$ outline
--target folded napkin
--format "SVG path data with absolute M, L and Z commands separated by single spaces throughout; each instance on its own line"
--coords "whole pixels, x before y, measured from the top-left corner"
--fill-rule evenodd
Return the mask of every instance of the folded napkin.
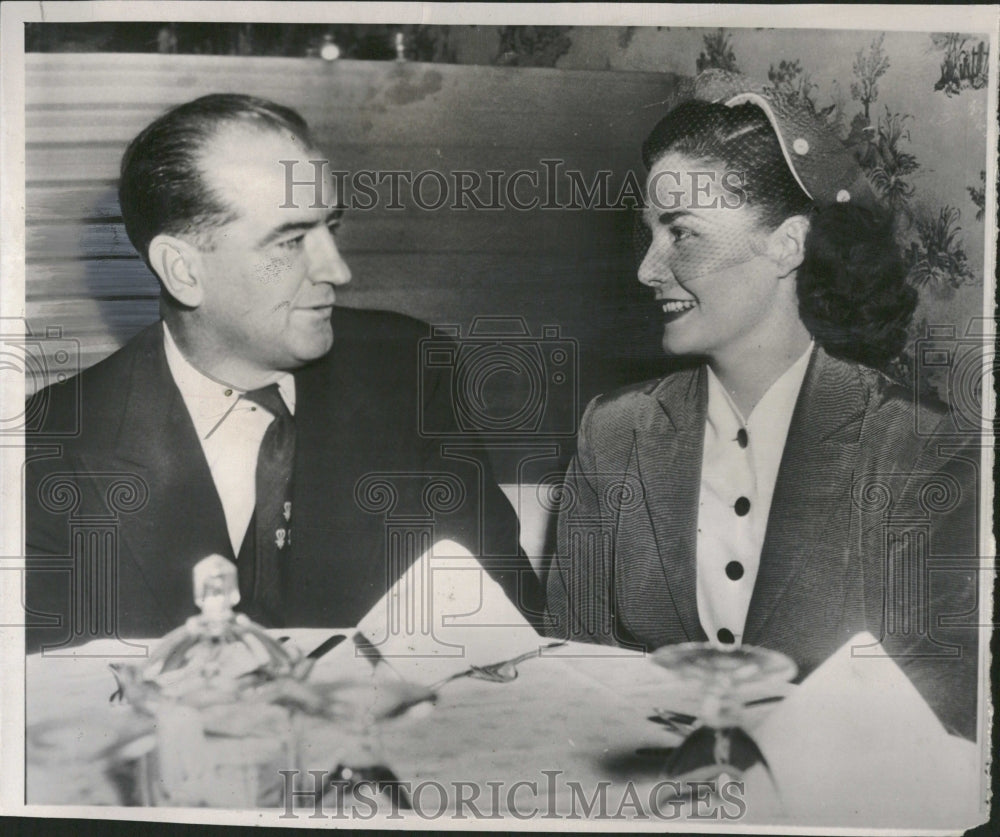
M 359 623 L 357 629 L 376 650 L 379 657 L 400 676 L 417 683 L 430 684 L 472 665 L 483 665 L 510 658 L 546 644 L 470 552 L 454 541 L 440 541 L 415 561 Z M 335 667 L 352 672 L 371 664 L 359 654 L 357 643 L 346 642 L 321 661 L 325 672 Z
M 754 821 L 780 822 L 786 820 L 808 825 L 964 829 L 982 821 L 983 776 L 978 768 L 984 759 L 975 744 L 950 736 L 892 657 L 852 656 L 853 647 L 866 647 L 869 655 L 879 644 L 870 633 L 862 633 L 849 640 L 770 713 L 753 734 L 769 764 L 774 784 L 760 765 L 746 773 L 747 816 Z

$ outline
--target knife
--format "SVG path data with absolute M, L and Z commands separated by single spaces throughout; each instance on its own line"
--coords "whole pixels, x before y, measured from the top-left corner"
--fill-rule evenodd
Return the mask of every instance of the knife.
M 347 638 L 346 634 L 334 634 L 307 654 L 307 659 L 317 660 L 336 647 Z

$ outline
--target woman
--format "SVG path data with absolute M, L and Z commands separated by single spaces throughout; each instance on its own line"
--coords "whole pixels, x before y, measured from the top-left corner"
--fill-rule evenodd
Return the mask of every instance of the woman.
M 669 355 L 691 359 L 690 365 L 668 376 L 596 398 L 584 413 L 559 520 L 559 549 L 548 578 L 548 607 L 554 633 L 588 641 L 646 647 L 698 640 L 731 647 L 744 642 L 791 655 L 802 678 L 857 633 L 868 630 L 894 656 L 950 729 L 974 737 L 976 689 L 976 514 L 977 445 L 956 435 L 945 408 L 924 403 L 874 369 L 899 353 L 917 300 L 893 241 L 891 221 L 879 213 L 855 160 L 819 120 L 738 76 L 714 72 L 698 77 L 695 99 L 676 107 L 655 128 L 642 149 L 648 173 L 644 223 L 650 240 L 638 273 L 663 311 L 663 347 Z

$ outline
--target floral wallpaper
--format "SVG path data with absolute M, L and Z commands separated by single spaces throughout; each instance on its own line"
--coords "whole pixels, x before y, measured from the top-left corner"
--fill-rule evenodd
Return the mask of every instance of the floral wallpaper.
M 962 394 L 955 391 L 955 353 L 948 364 L 923 362 L 929 338 L 940 338 L 933 347 L 951 351 L 945 343 L 984 333 L 984 268 L 986 248 L 987 88 L 989 42 L 986 34 L 793 30 L 633 28 L 615 40 L 580 28 L 573 33 L 574 46 L 556 66 L 693 73 L 712 67 L 739 71 L 771 83 L 822 116 L 858 158 L 881 202 L 897 211 L 897 240 L 907 259 L 910 283 L 920 292 L 920 302 L 910 330 L 910 344 L 889 371 L 921 389 L 934 391 L 947 402 L 959 397 L 981 401 L 981 372 Z

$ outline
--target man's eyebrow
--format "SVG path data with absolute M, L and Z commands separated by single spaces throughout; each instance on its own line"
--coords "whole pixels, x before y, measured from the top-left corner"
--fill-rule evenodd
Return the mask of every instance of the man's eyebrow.
M 258 246 L 263 247 L 290 233 L 301 232 L 306 232 L 322 224 L 328 226 L 339 222 L 344 213 L 344 206 L 337 206 L 332 208 L 325 218 L 321 221 L 293 221 L 282 224 L 268 232 L 263 239 L 259 242 Z

